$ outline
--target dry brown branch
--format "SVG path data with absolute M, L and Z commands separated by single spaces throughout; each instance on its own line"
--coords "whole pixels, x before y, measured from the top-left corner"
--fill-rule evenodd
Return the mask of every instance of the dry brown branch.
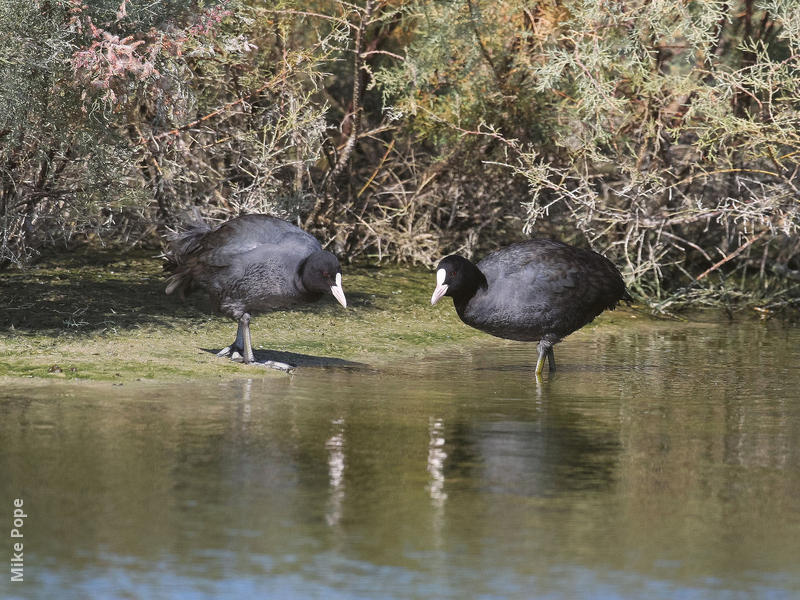
M 743 251 L 757 241 L 763 238 L 768 232 L 768 230 L 763 230 L 762 232 L 746 241 L 746 242 L 702 273 L 695 279 L 696 283 L 714 271 L 737 256 Z
M 387 158 L 391 152 L 394 146 L 396 140 L 392 139 L 378 166 L 376 168 L 372 174 L 356 195 L 358 199 L 372 182 L 384 164 Z
M 353 77 L 351 121 L 351 130 L 350 135 L 341 152 L 333 169 L 327 174 L 323 185 L 323 189 L 334 182 L 344 170 L 349 161 L 359 136 L 361 120 L 361 105 L 363 97 L 362 68 L 366 28 L 371 17 L 375 4 L 375 0 L 368 0 L 363 13 L 360 17 L 360 25 L 355 29 L 354 50 Z
M 276 87 L 280 83 L 285 82 L 289 75 L 288 71 L 284 70 L 281 74 L 246 95 L 227 103 L 221 107 L 188 123 L 151 137 L 156 140 L 170 136 L 174 136 L 179 134 L 183 131 L 190 129 L 228 111 L 232 108 L 245 102 L 251 98 L 269 89 Z
M 311 17 L 338 23 L 338 24 L 347 26 L 349 28 L 356 28 L 353 24 L 346 19 L 311 11 L 291 10 L 287 9 L 279 10 L 271 9 L 267 11 L 274 14 L 281 14 L 295 16 L 304 16 Z

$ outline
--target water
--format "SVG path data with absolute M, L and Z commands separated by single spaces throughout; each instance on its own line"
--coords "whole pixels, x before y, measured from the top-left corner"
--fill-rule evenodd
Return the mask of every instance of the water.
M 406 598 L 779 599 L 800 597 L 800 330 L 754 323 L 733 325 L 636 325 L 623 330 L 579 332 L 556 349 L 560 371 L 537 386 L 531 377 L 532 345 L 492 342 L 376 369 L 306 369 L 293 376 L 199 384 L 123 386 L 52 384 L 13 386 L 0 391 L 0 499 L 8 531 L 15 497 L 24 499 L 24 583 L 10 583 L 8 573 L 0 578 L 1 598 Z M 4 534 L 8 556 L 12 541 Z

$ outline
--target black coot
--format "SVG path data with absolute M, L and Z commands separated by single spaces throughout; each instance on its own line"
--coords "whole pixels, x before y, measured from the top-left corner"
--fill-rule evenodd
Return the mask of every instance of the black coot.
M 174 273 L 168 280 L 166 293 L 179 292 L 182 296 L 196 287 L 205 289 L 217 311 L 238 321 L 237 334 L 233 344 L 219 352 L 220 356 L 241 354 L 245 363 L 254 361 L 249 325 L 251 314 L 318 300 L 328 291 L 346 308 L 346 299 L 342 288 L 340 263 L 333 254 L 323 250 L 318 240 L 285 220 L 265 215 L 253 214 L 232 219 L 213 229 L 205 225 L 197 225 L 172 237 L 169 257 Z
M 538 341 L 537 378 L 541 375 L 546 356 L 551 370 L 555 370 L 553 346 L 566 336 L 587 324 L 606 309 L 614 309 L 620 300 L 631 301 L 619 271 L 609 260 L 599 254 L 552 240 L 536 239 L 511 245 L 489 255 L 476 265 L 461 256 L 451 255 L 441 260 L 436 271 L 437 284 L 431 300 L 433 305 L 443 296 L 452 296 L 458 315 L 464 323 L 501 338 L 523 341 Z

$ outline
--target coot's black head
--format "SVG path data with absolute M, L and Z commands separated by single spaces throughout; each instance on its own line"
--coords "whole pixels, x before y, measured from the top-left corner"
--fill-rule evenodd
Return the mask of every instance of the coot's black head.
M 323 293 L 330 292 L 342 306 L 346 307 L 346 299 L 342 287 L 342 279 L 339 261 L 332 253 L 320 250 L 310 255 L 301 266 L 300 277 L 303 286 L 308 292 Z
M 458 255 L 450 255 L 441 260 L 436 271 L 437 284 L 431 299 L 431 304 L 435 305 L 443 296 L 450 296 L 457 300 L 471 298 L 479 288 L 486 286 L 486 280 L 484 275 L 472 262 Z

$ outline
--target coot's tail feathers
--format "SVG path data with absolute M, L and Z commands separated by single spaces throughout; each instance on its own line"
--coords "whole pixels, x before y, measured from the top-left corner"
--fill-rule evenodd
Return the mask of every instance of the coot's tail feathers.
M 627 289 L 623 287 L 622 294 L 618 299 L 614 299 L 607 308 L 609 310 L 614 310 L 621 302 L 625 302 L 628 307 L 635 301 L 630 295 Z
M 200 246 L 203 236 L 213 230 L 205 223 L 196 223 L 190 225 L 185 229 L 181 231 L 174 231 L 167 235 L 171 249 L 168 255 L 168 259 L 178 265 L 182 265 L 187 256 L 195 252 Z
M 626 305 L 630 306 L 634 301 L 633 297 L 630 295 L 627 289 L 625 289 L 622 296 L 621 300 L 625 302 L 627 304 Z
M 192 275 L 190 270 L 185 263 L 187 258 L 200 248 L 203 236 L 213 229 L 201 221 L 190 225 L 182 231 L 171 231 L 167 236 L 171 249 L 163 255 L 166 261 L 164 269 L 173 273 L 167 280 L 166 294 L 171 294 L 177 290 L 182 299 L 191 289 Z

